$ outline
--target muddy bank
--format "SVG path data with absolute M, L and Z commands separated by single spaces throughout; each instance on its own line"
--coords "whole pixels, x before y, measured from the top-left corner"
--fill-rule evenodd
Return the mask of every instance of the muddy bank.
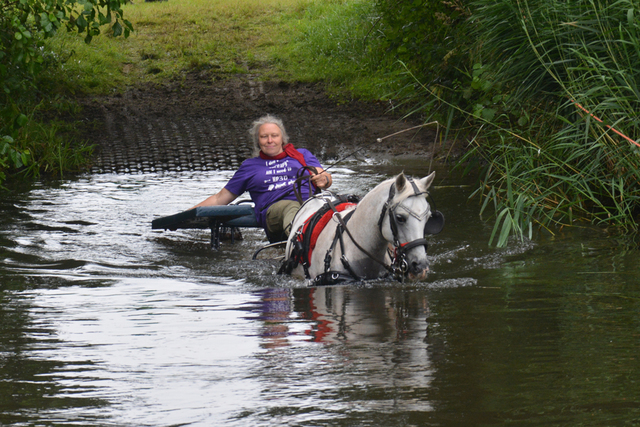
M 421 124 L 418 119 L 404 119 L 389 111 L 389 105 L 382 103 L 367 103 L 358 101 L 338 102 L 325 95 L 322 85 L 301 83 L 263 82 L 249 75 L 227 80 L 214 79 L 211 75 L 193 73 L 180 80 L 171 81 L 161 85 L 149 85 L 131 89 L 120 95 L 83 100 L 83 116 L 94 130 L 86 135 L 97 148 L 92 173 L 127 173 L 178 170 L 234 169 L 246 158 L 252 155 L 250 140 L 247 131 L 252 121 L 268 112 L 283 119 L 291 140 L 296 146 L 310 148 L 323 162 L 338 159 L 363 146 L 360 157 L 424 156 L 429 159 L 433 150 L 436 159 L 452 153 L 451 147 L 435 144 L 435 127 L 407 131 L 377 144 L 375 139 Z

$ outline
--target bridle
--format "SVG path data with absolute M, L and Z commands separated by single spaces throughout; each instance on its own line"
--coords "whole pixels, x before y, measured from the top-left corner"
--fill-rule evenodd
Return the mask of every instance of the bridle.
M 407 253 L 412 249 L 420 246 L 424 246 L 426 252 L 428 249 L 428 243 L 426 239 L 421 238 L 411 241 L 400 243 L 396 213 L 396 209 L 400 206 L 400 202 L 393 204 L 393 200 L 396 192 L 396 186 L 393 182 L 389 190 L 389 195 L 387 200 L 383 206 L 378 223 L 378 227 L 381 234 L 383 234 L 382 226 L 386 214 L 389 219 L 389 224 L 392 232 L 394 248 L 390 270 L 398 280 L 403 281 L 410 268 L 406 259 Z M 406 178 L 411 185 L 414 193 L 407 197 L 420 197 L 429 193 L 420 191 L 412 178 Z M 413 217 L 419 218 L 422 216 L 408 210 L 405 208 Z

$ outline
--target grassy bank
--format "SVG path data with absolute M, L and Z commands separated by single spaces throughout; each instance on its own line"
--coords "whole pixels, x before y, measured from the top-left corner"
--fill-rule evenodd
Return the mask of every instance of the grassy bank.
M 405 70 L 379 44 L 374 3 L 360 0 L 187 0 L 170 2 L 137 2 L 124 6 L 125 15 L 136 29 L 129 38 L 97 37 L 87 46 L 80 37 L 60 32 L 47 45 L 61 60 L 60 68 L 52 69 L 48 77 L 58 89 L 106 94 L 146 82 L 161 82 L 190 71 L 207 71 L 216 79 L 251 73 L 265 79 L 280 79 L 292 81 L 324 81 L 333 87 L 336 94 L 378 99 L 388 96 L 399 88 L 393 76 Z
M 253 73 L 268 76 L 287 73 L 286 67 L 281 65 L 276 50 L 282 51 L 291 37 L 292 26 L 286 23 L 303 15 L 310 2 L 303 0 L 211 0 L 186 0 L 182 1 L 150 2 L 137 1 L 124 7 L 125 13 L 135 30 L 128 39 L 105 37 L 95 38 L 90 45 L 85 44 L 80 38 L 60 33 L 49 44 L 50 48 L 60 54 L 65 60 L 57 72 L 50 77 L 63 80 L 68 87 L 91 93 L 107 93 L 122 90 L 128 86 L 149 82 L 161 82 L 169 78 L 174 78 L 187 71 L 208 71 L 219 78 L 240 74 Z
M 468 157 L 483 159 L 487 166 L 478 193 L 497 214 L 495 233 L 497 244 L 505 244 L 509 235 L 528 236 L 534 228 L 542 227 L 552 232 L 560 226 L 577 226 L 590 222 L 606 227 L 613 234 L 638 235 L 640 207 L 640 118 L 637 114 L 640 109 L 640 25 L 637 2 L 624 0 L 615 2 L 599 1 L 580 3 L 540 0 L 516 1 L 506 0 L 502 2 L 477 2 L 476 19 L 483 24 L 474 30 L 483 43 L 476 48 L 484 60 L 488 99 L 498 99 L 490 106 L 495 112 Z

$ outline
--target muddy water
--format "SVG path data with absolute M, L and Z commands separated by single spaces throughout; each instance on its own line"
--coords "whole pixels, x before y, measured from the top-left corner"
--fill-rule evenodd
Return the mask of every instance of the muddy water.
M 265 242 L 261 232 L 245 231 L 243 240 L 214 253 L 209 248 L 207 231 L 152 232 L 151 219 L 183 210 L 222 187 L 231 173 L 212 172 L 130 175 L 92 175 L 71 181 L 35 185 L 21 192 L 1 195 L 0 244 L 0 425 L 210 426 L 409 426 L 552 425 L 627 426 L 640 424 L 640 300 L 638 253 L 592 229 L 568 230 L 553 237 L 538 234 L 533 242 L 496 250 L 487 246 L 491 227 L 478 219 L 478 205 L 467 201 L 471 188 L 461 179 L 440 170 L 433 196 L 448 220 L 445 232 L 431 239 L 432 273 L 425 283 L 403 284 L 382 280 L 357 287 L 310 288 L 302 281 L 275 275 L 279 263 L 269 259 L 251 261 L 251 254 Z M 423 161 L 378 167 L 366 164 L 348 165 L 334 171 L 336 190 L 361 194 L 380 181 L 402 169 L 411 174 L 426 175 L 428 167 Z

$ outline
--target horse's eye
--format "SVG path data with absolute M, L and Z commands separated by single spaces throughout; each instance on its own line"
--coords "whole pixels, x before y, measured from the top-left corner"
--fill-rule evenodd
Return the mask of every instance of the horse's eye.
M 406 218 L 404 216 L 400 215 L 396 215 L 396 221 L 399 223 L 404 223 L 406 222 Z

